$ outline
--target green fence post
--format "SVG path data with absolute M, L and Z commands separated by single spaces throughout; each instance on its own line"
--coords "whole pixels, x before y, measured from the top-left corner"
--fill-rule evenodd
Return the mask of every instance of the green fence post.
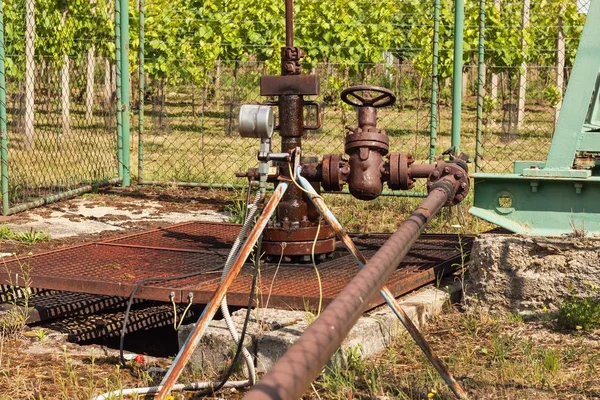
M 430 124 L 430 147 L 429 162 L 434 164 L 436 156 L 436 141 L 438 121 L 437 101 L 438 91 L 438 74 L 439 52 L 439 33 L 440 11 L 440 0 L 434 0 L 434 24 L 432 57 L 432 78 Z
M 483 122 L 483 106 L 484 98 L 485 62 L 485 55 L 484 51 L 485 45 L 485 6 L 486 8 L 485 0 L 480 0 L 479 11 L 480 9 L 479 22 L 479 32 L 478 55 L 478 74 L 477 97 L 477 114 L 476 137 L 475 160 L 475 172 L 479 172 L 481 168 L 480 164 L 480 160 L 483 150 L 482 144 Z
M 116 107 L 117 129 L 117 150 L 118 172 L 118 176 L 122 181 L 123 177 L 123 158 L 122 113 L 121 88 L 121 35 L 120 0 L 115 0 L 115 12 L 114 16 L 115 20 L 115 47 L 116 51 L 115 56 L 115 70 L 116 74 L 115 78 L 116 94 Z
M 139 102 L 138 109 L 139 107 L 138 116 L 138 182 L 143 183 L 143 154 L 144 146 L 143 148 L 144 120 L 144 108 L 145 86 L 144 61 L 144 26 L 145 22 L 144 17 L 144 0 L 139 0 L 139 52 L 138 56 L 139 62 Z
M 130 84 L 129 80 L 130 76 L 129 71 L 129 4 L 128 0 L 121 0 L 120 10 L 121 30 L 120 34 L 121 43 L 120 47 L 121 57 L 121 92 L 122 128 L 123 168 L 123 179 L 122 186 L 126 187 L 130 185 Z
M 0 124 L 1 146 L 0 154 L 1 160 L 1 179 L 2 201 L 2 215 L 8 215 L 10 206 L 9 204 L 8 187 L 8 147 L 7 125 L 6 102 L 5 50 L 4 31 L 4 2 L 0 0 Z
M 460 152 L 461 117 L 462 95 L 462 78 L 463 56 L 464 24 L 464 0 L 455 0 L 454 39 L 453 72 L 452 116 L 452 132 L 451 145 L 456 153 Z

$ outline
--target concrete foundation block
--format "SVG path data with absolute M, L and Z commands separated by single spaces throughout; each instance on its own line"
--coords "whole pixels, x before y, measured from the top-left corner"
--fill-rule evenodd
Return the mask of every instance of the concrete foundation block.
M 255 354 L 257 370 L 261 373 L 268 371 L 272 366 L 303 333 L 315 317 L 304 311 L 297 311 L 266 309 L 252 310 L 246 344 L 251 353 Z M 369 358 L 389 347 L 393 339 L 404 333 L 404 328 L 396 316 L 386 304 L 360 318 L 343 342 L 339 352 L 332 358 L 331 363 L 343 363 L 347 354 L 358 354 L 364 358 Z M 192 363 L 198 363 L 203 370 L 219 370 L 223 368 L 222 364 L 230 359 L 235 347 L 224 321 L 213 321 L 203 338 L 201 344 L 194 354 Z M 401 299 L 400 304 L 410 318 L 421 329 L 429 318 L 440 313 L 444 304 L 448 302 L 452 293 L 460 290 L 460 285 L 453 285 L 443 290 L 432 287 L 426 287 Z M 232 317 L 239 331 L 241 330 L 246 310 L 241 310 L 234 313 Z M 190 326 L 181 329 L 179 338 L 181 346 L 192 327 Z
M 583 296 L 591 295 L 591 285 L 600 286 L 600 240 L 567 237 L 561 238 L 536 238 L 513 235 L 491 235 L 482 235 L 475 240 L 471 254 L 471 263 L 465 284 L 465 291 L 470 305 L 492 310 L 516 312 L 524 314 L 537 313 L 544 309 L 554 309 L 563 301 L 572 294 Z

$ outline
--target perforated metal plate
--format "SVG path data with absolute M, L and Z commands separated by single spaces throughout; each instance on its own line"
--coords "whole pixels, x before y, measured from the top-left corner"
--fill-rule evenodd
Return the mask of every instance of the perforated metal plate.
M 162 278 L 194 273 L 199 276 L 165 282 L 148 282 L 138 292 L 136 298 L 169 302 L 170 293 L 174 293 L 176 302 L 186 302 L 189 293 L 194 293 L 194 303 L 204 303 L 208 301 L 219 284 L 220 274 L 228 252 L 240 229 L 240 225 L 197 222 L 189 222 L 108 240 L 69 247 L 35 255 L 27 259 L 33 287 L 39 288 L 113 296 L 127 297 L 138 281 L 153 278 Z M 339 243 L 333 257 L 322 262 L 318 266 L 321 282 L 321 288 L 313 264 L 286 264 L 268 263 L 262 265 L 257 300 L 263 305 L 268 301 L 269 306 L 288 308 L 316 307 L 320 298 L 327 305 L 352 278 L 358 269 L 354 260 Z M 398 296 L 435 280 L 437 275 L 450 268 L 461 258 L 461 253 L 470 251 L 472 237 L 462 237 L 462 250 L 458 250 L 457 235 L 423 235 L 386 284 Z M 228 292 L 229 304 L 242 306 L 247 304 L 253 270 L 252 264 L 247 264 Z M 385 234 L 353 235 L 358 248 L 369 258 L 390 235 Z M 16 282 L 22 274 L 21 270 L 24 260 L 6 260 L 4 271 L 0 271 L 0 283 Z M 383 299 L 375 299 L 371 306 L 382 304 Z

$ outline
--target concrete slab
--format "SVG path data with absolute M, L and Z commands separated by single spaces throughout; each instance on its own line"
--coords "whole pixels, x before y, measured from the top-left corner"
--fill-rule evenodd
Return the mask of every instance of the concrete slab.
M 179 212 L 163 210 L 163 206 L 158 201 L 129 199 L 126 207 L 121 206 L 99 205 L 92 199 L 84 198 L 78 198 L 53 205 L 50 210 L 46 208 L 35 209 L 19 214 L 16 220 L 2 224 L 9 227 L 13 232 L 38 231 L 48 233 L 52 239 L 57 239 L 82 235 L 95 234 L 107 231 L 123 231 L 139 222 L 162 222 L 169 224 L 191 221 L 226 222 L 229 217 L 224 213 L 206 209 L 188 210 Z
M 253 310 L 248 329 L 250 339 L 246 343 L 248 350 L 255 355 L 258 372 L 264 373 L 270 369 L 275 362 L 300 336 L 315 318 L 310 312 L 268 309 Z M 385 305 L 360 318 L 343 343 L 341 349 L 331 362 L 343 362 L 345 355 L 351 352 L 365 358 L 371 357 L 387 348 L 395 337 L 407 333 L 393 312 Z M 225 326 L 225 321 L 213 321 L 207 330 L 199 347 L 192 357 L 191 364 L 195 367 L 204 370 L 219 370 L 225 367 L 222 363 L 230 359 L 235 346 Z M 460 285 L 452 284 L 441 290 L 430 285 L 399 299 L 400 303 L 411 319 L 421 330 L 428 320 L 441 312 L 444 304 L 449 302 L 452 295 L 460 291 Z M 231 316 L 241 332 L 246 310 L 239 310 Z M 181 327 L 179 334 L 180 346 L 184 343 L 193 325 Z

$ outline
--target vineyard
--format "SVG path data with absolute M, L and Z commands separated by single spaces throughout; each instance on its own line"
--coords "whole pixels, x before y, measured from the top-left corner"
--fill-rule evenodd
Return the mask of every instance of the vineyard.
M 244 183 L 235 179 L 234 173 L 255 164 L 256 143 L 237 136 L 237 113 L 242 103 L 265 101 L 259 97 L 258 82 L 261 75 L 277 73 L 284 34 L 283 2 L 278 0 L 211 1 L 181 0 L 91 1 L 3 0 L 4 54 L 7 135 L 3 192 L 4 213 L 77 190 L 123 179 L 123 171 L 142 183 L 173 182 L 212 184 Z M 380 0 L 339 0 L 324 2 L 300 0 L 295 3 L 296 44 L 306 51 L 303 70 L 320 74 L 322 94 L 316 99 L 324 104 L 324 127 L 307 135 L 307 150 L 316 154 L 341 151 L 345 125 L 354 123 L 354 113 L 339 101 L 340 90 L 355 83 L 367 83 L 390 88 L 399 96 L 397 105 L 380 113 L 381 124 L 391 137 L 390 148 L 411 150 L 422 162 L 431 158 L 430 146 L 434 143 L 436 156 L 450 146 L 452 91 L 454 10 L 452 1 Z M 478 171 L 509 172 L 515 159 L 544 159 L 585 18 L 586 0 L 469 0 L 465 2 L 463 70 L 462 150 L 472 155 Z M 123 149 L 123 113 L 131 123 L 131 144 Z M 433 53 L 435 10 L 439 11 L 438 54 Z M 129 108 L 122 108 L 121 86 L 128 81 Z M 484 63 L 477 61 L 482 38 Z M 437 114 L 432 115 L 434 85 Z M 127 53 L 127 69 L 119 58 Z M 128 44 L 128 53 L 120 48 L 123 41 Z M 431 75 L 435 59 L 437 75 Z M 120 15 L 127 5 L 127 15 Z

